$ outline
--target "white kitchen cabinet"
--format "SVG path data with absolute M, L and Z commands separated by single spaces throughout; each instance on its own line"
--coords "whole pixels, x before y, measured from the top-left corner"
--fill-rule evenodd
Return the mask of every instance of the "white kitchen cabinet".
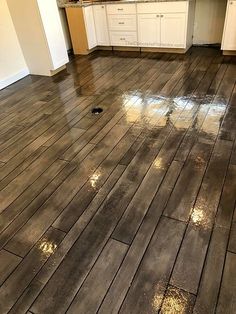
M 66 9 L 74 50 L 77 53 L 88 54 L 90 50 L 96 46 L 119 46 L 169 49 L 174 48 L 181 52 L 185 51 L 191 47 L 193 38 L 194 11 L 195 5 L 195 0 L 188 1 L 174 1 L 172 2 L 160 1 L 149 3 L 111 3 L 100 5 L 95 4 L 83 8 L 82 20 L 84 20 L 85 27 L 82 27 L 78 22 L 81 18 L 80 9 L 73 13 L 76 9 L 72 7 Z
M 139 46 L 144 47 L 150 47 L 173 48 L 186 48 L 186 31 L 187 27 L 186 22 L 186 13 L 168 13 L 164 14 L 160 13 L 158 14 L 138 14 L 138 36 Z
M 95 26 L 94 19 L 93 11 L 93 7 L 92 6 L 88 6 L 83 8 L 83 12 L 85 25 L 86 31 L 87 36 L 88 48 L 91 49 L 97 46 L 97 42 Z
M 107 18 L 106 10 L 106 6 L 104 5 L 94 5 L 93 8 L 94 20 L 96 33 L 97 45 L 104 46 L 109 46 L 110 44 L 108 29 Z
M 230 0 L 232 1 L 228 1 L 226 16 L 225 21 L 223 37 L 222 44 L 222 49 L 225 50 L 236 50 L 236 0 Z
M 160 26 L 161 32 L 161 47 L 164 48 L 185 48 L 186 46 L 186 33 L 187 29 L 186 20 L 186 14 L 184 13 L 164 13 L 166 14 L 161 14 L 161 19 L 160 17 L 161 23 L 161 28 Z
M 176 1 L 174 2 L 142 3 L 137 3 L 138 29 L 138 39 L 140 47 L 173 48 L 180 49 L 185 49 L 190 47 L 192 43 L 193 23 L 194 2 L 180 1 Z
M 161 43 L 160 33 L 160 23 L 161 23 L 159 14 L 139 14 L 138 17 L 138 42 L 140 47 L 159 47 Z

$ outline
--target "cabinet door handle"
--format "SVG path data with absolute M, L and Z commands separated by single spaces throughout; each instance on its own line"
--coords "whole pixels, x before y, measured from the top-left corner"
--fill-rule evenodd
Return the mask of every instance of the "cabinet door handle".
M 124 25 L 124 22 L 120 22 L 117 24 Z
M 123 8 L 119 8 L 116 10 L 120 11 L 123 11 Z
M 160 15 L 161 18 L 165 16 L 164 15 Z
M 122 41 L 126 39 L 124 38 L 120 38 L 121 41 L 122 39 Z

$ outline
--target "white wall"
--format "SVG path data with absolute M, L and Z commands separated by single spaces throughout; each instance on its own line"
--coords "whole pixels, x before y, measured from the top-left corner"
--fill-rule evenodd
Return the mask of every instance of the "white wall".
M 226 10 L 227 0 L 196 0 L 195 18 L 194 29 L 194 35 L 193 44 L 212 44 L 221 43 L 223 31 L 224 22 Z
M 44 33 L 41 30 L 42 24 L 37 3 L 37 1 L 27 0 L 22 0 L 18 1 L 14 0 L 7 0 L 8 5 L 19 40 L 25 59 L 31 74 L 45 75 L 49 75 L 49 70 L 51 61 L 48 54 L 48 48 Z
M 65 41 L 58 11 L 56 0 L 7 0 L 8 6 L 25 59 L 31 74 L 51 76 L 55 73 L 54 71 L 65 65 L 68 61 L 68 58 Z
M 6 0 L 0 0 L 0 89 L 1 89 L 11 84 L 17 80 L 20 79 L 28 74 L 28 69 L 21 49 L 19 43 L 13 24 L 7 5 Z

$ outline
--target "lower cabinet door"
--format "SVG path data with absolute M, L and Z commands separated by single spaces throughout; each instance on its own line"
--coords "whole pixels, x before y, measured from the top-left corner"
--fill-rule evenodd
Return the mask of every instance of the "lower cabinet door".
M 112 32 L 111 30 L 110 34 L 110 38 L 111 44 L 113 46 L 137 46 L 137 33 L 135 32 Z
M 110 44 L 108 28 L 107 20 L 106 9 L 105 5 L 94 5 L 93 8 L 94 17 L 96 33 L 97 41 L 97 45 L 104 46 L 109 46 Z
M 138 17 L 138 45 L 141 47 L 160 47 L 160 14 L 139 14 Z
M 169 13 L 167 14 L 161 14 L 161 47 L 164 48 L 185 48 L 186 46 L 186 30 L 187 32 L 186 18 L 187 18 L 185 13 Z

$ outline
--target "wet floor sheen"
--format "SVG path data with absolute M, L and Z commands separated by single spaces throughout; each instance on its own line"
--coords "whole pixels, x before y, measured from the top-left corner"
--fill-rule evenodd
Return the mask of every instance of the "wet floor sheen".
M 217 49 L 193 48 L 185 55 L 153 53 L 97 51 L 88 56 L 73 57 L 65 70 L 52 78 L 29 76 L 0 92 L 0 314 L 11 313 L 55 314 L 59 313 L 82 314 L 98 313 L 143 314 L 161 313 L 166 314 L 234 314 L 236 307 L 236 260 L 235 237 L 236 213 L 234 213 L 236 197 L 236 58 L 223 56 Z

